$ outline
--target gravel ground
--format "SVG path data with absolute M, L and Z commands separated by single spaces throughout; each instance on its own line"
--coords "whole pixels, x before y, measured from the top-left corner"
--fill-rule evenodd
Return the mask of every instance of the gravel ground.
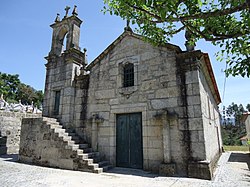
M 17 155 L 7 155 L 0 157 L 0 187 L 11 187 L 16 186 L 20 187 L 53 186 L 57 187 L 66 186 L 75 187 L 79 186 L 102 187 L 130 187 L 134 186 L 139 187 L 165 187 L 169 186 L 174 187 L 191 187 L 195 186 L 200 187 L 204 186 L 213 187 L 231 187 L 236 186 L 245 187 L 250 186 L 250 174 L 249 170 L 250 164 L 250 156 L 248 153 L 240 152 L 227 152 L 223 153 L 218 163 L 218 166 L 215 172 L 215 178 L 211 181 L 189 178 L 167 177 L 162 177 L 139 170 L 116 168 L 112 169 L 110 172 L 101 174 L 96 174 L 74 171 L 65 170 L 42 167 L 24 164 L 16 162 L 17 158 Z

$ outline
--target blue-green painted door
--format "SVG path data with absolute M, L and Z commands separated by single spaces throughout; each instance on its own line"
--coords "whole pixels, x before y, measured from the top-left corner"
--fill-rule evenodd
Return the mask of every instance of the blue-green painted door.
M 142 141 L 142 126 L 141 113 L 132 113 L 130 114 L 121 114 L 117 115 L 116 134 L 116 165 L 120 167 L 126 167 L 131 168 L 142 169 L 143 167 Z

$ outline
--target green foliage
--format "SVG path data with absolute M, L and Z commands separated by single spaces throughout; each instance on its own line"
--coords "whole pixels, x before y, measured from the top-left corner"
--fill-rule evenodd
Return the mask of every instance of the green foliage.
M 20 83 L 19 76 L 20 75 L 13 75 L 2 73 L 0 71 L 0 94 L 3 94 L 9 100 L 13 100 L 17 99 L 15 97 L 17 92 L 17 88 Z
M 241 143 L 240 138 L 243 137 L 246 133 L 245 125 L 242 123 L 241 119 L 244 112 L 246 112 L 242 104 L 236 105 L 238 104 L 233 103 L 232 104 L 228 106 L 229 107 L 223 109 L 223 116 L 222 114 L 223 121 L 221 130 L 223 142 L 224 145 L 241 145 Z M 247 107 L 249 105 L 248 103 Z
M 103 9 L 105 13 L 107 12 L 122 17 L 120 18 L 131 20 L 133 24 L 137 24 L 137 31 L 146 37 L 147 39 L 156 44 L 160 44 L 169 41 L 172 36 L 186 29 L 191 34 L 188 40 L 192 43 L 200 39 L 204 39 L 221 48 L 221 52 L 217 53 L 219 60 L 226 60 L 228 67 L 225 74 L 235 76 L 237 75 L 250 77 L 250 19 L 250 5 L 249 0 L 185 0 L 187 1 L 179 0 L 103 0 L 106 5 Z
M 20 82 L 19 77 L 19 75 L 14 75 L 3 73 L 0 72 L 0 95 L 3 94 L 6 101 L 10 103 L 18 103 L 20 99 L 23 104 L 31 104 L 33 100 L 34 105 L 38 106 L 39 107 L 41 106 L 43 98 L 43 92 L 40 90 L 38 91 L 33 88 L 30 86 Z
M 250 104 L 247 104 L 246 108 L 248 111 L 249 113 L 250 111 Z

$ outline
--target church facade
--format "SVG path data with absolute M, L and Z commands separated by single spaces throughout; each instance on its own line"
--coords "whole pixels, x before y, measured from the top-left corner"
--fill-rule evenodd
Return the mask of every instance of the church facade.
M 58 17 L 51 26 L 53 30 L 52 45 L 51 50 L 47 56 L 45 92 L 43 111 L 43 116 L 57 119 L 64 128 L 76 134 L 82 142 L 88 143 L 92 150 L 99 153 L 100 157 L 116 167 L 135 168 L 155 172 L 169 176 L 184 176 L 211 179 L 213 175 L 213 170 L 222 148 L 222 142 L 220 132 L 220 123 L 218 105 L 221 101 L 208 54 L 198 50 L 184 51 L 175 45 L 167 44 L 160 46 L 154 46 L 143 39 L 140 35 L 136 34 L 127 26 L 122 34 L 113 42 L 91 63 L 87 64 L 86 51 L 80 49 L 79 44 L 81 20 L 77 17 L 77 13 L 73 11 L 72 16 L 65 16 L 61 21 Z M 67 44 L 64 51 L 62 43 Z

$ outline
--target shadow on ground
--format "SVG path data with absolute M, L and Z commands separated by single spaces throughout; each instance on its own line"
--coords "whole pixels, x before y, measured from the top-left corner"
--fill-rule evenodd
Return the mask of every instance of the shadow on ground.
M 155 174 L 145 171 L 139 169 L 123 168 L 119 167 L 115 167 L 111 169 L 105 172 L 105 173 L 109 174 L 108 173 L 114 174 L 113 173 L 117 174 L 128 175 L 132 175 L 136 176 L 147 177 L 152 178 L 159 177 L 159 175 Z
M 228 162 L 237 162 L 246 163 L 248 167 L 248 171 L 250 170 L 250 153 L 237 153 L 233 152 L 232 154 L 231 152 Z M 250 176 L 249 174 L 245 174 L 245 179 L 243 180 L 250 182 Z M 247 170 L 247 169 L 243 169 L 246 170 Z
M 3 158 L 5 162 L 6 161 L 13 162 L 18 162 L 18 154 L 6 154 L 4 155 L 0 155 L 0 158 Z
M 240 162 L 247 163 L 249 171 L 250 169 L 250 154 L 248 153 L 237 153 L 233 152 L 232 154 L 231 152 L 228 162 Z

